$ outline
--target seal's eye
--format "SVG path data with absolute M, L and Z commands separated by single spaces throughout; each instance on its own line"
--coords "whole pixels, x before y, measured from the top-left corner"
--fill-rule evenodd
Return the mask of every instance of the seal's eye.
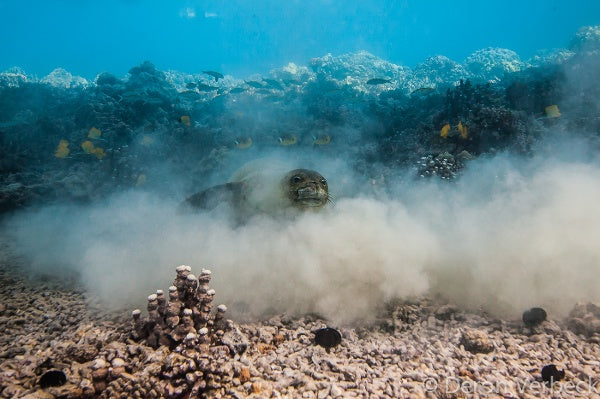
M 301 182 L 302 180 L 301 176 L 297 175 L 296 175 L 292 177 L 291 181 L 296 184 Z
M 327 182 L 326 179 L 321 179 L 321 181 L 320 181 L 323 186 L 327 186 Z

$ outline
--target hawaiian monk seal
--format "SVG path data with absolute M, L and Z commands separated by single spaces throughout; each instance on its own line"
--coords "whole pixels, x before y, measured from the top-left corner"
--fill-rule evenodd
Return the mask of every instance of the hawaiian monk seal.
M 331 202 L 327 180 L 319 173 L 313 170 L 305 169 L 296 169 L 286 172 L 276 168 L 260 167 L 252 163 L 236 172 L 230 182 L 212 187 L 192 195 L 181 204 L 181 210 L 211 210 L 224 203 L 230 205 L 238 217 L 245 219 L 257 214 L 267 214 L 275 216 L 286 215 L 294 212 L 310 210 L 314 211 L 322 209 L 327 203 Z

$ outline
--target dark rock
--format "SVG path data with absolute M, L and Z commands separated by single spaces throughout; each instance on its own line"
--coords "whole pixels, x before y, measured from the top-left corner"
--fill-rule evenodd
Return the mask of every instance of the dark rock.
M 557 365 L 551 364 L 543 367 L 541 371 L 541 376 L 543 381 L 546 382 L 553 382 L 562 380 L 565 376 L 565 371 L 563 370 L 558 370 L 556 366 Z
M 56 387 L 64 385 L 66 382 L 66 376 L 64 372 L 59 370 L 49 370 L 42 375 L 39 381 L 39 385 L 43 388 L 52 387 Z
M 315 331 L 315 336 L 314 340 L 316 344 L 325 348 L 329 352 L 331 348 L 335 347 L 341 343 L 342 337 L 340 332 L 334 328 L 326 327 Z
M 522 320 L 527 327 L 534 327 L 547 320 L 547 315 L 546 311 L 542 308 L 538 307 L 534 307 L 524 312 L 522 316 Z

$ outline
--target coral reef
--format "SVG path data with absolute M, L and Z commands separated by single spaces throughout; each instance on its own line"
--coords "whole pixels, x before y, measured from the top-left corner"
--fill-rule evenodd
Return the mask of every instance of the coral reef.
M 148 317 L 145 321 L 141 319 L 141 312 L 138 308 L 132 312 L 134 327 L 134 339 L 138 340 L 143 339 L 150 347 L 166 346 L 172 349 L 185 342 L 188 345 L 214 343 L 217 339 L 216 332 L 222 337 L 225 327 L 224 314 L 227 309 L 225 305 L 219 305 L 213 319 L 212 314 L 212 303 L 215 293 L 209 286 L 212 271 L 203 269 L 198 277 L 191 273 L 191 267 L 182 265 L 176 268 L 177 275 L 173 285 L 169 288 L 168 301 L 162 289 L 148 297 Z
M 410 90 L 416 90 L 422 87 L 434 87 L 440 89 L 457 85 L 461 79 L 465 80 L 471 77 L 470 73 L 466 70 L 464 66 L 444 56 L 436 56 L 427 58 L 424 62 L 418 65 L 413 69 L 410 80 Z
M 519 57 L 514 51 L 500 48 L 487 48 L 476 51 L 465 60 L 464 66 L 472 75 L 474 79 L 490 82 L 497 82 L 501 80 L 506 73 L 513 73 L 521 70 L 523 65 Z
M 123 79 L 104 72 L 88 83 L 59 68 L 40 80 L 16 68 L 0 73 L 0 213 L 38 203 L 91 201 L 128 188 L 163 191 L 174 188 L 155 171 L 193 177 L 177 190 L 191 192 L 204 184 L 207 176 L 233 165 L 244 152 L 280 149 L 283 136 L 297 137 L 289 151 L 337 151 L 352 154 L 353 167 L 360 172 L 370 169 L 364 166 L 376 162 L 389 169 L 405 168 L 427 176 L 442 176 L 438 173 L 424 173 L 423 163 L 448 152 L 455 158 L 465 150 L 474 157 L 506 150 L 528 155 L 544 129 L 595 133 L 600 126 L 597 101 L 600 89 L 595 76 L 599 62 L 597 48 L 598 27 L 586 27 L 579 31 L 571 48 L 542 52 L 524 64 L 511 50 L 492 48 L 476 51 L 461 64 L 442 56 L 430 57 L 411 70 L 364 52 L 315 58 L 306 67 L 291 63 L 264 76 L 256 74 L 243 80 L 226 75 L 217 81 L 208 75 L 158 71 L 150 61 L 133 67 Z M 545 119 L 544 109 L 555 104 L 563 116 Z M 445 177 L 456 178 L 465 163 L 457 163 Z M 326 144 L 316 147 L 314 137 L 328 135 Z M 102 132 L 102 137 L 87 137 L 92 126 Z M 249 138 L 250 147 L 239 146 L 239 137 Z M 440 136 L 440 128 L 451 126 L 447 136 Z M 468 135 L 457 130 L 459 124 L 468 129 Z M 381 84 L 367 84 L 372 79 L 382 79 Z M 172 162 L 172 154 L 177 154 L 178 162 Z
M 63 88 L 67 89 L 72 88 L 87 88 L 90 84 L 86 79 L 78 76 L 74 76 L 63 68 L 56 68 L 51 72 L 40 80 L 41 83 L 50 85 L 57 88 Z

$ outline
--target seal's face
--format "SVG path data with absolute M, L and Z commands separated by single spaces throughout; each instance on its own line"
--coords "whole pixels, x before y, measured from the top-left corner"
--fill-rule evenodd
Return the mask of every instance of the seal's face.
M 317 209 L 322 207 L 330 200 L 327 181 L 322 175 L 315 171 L 304 169 L 296 169 L 289 172 L 283 180 L 284 188 L 288 198 L 294 207 L 301 208 L 310 208 Z

